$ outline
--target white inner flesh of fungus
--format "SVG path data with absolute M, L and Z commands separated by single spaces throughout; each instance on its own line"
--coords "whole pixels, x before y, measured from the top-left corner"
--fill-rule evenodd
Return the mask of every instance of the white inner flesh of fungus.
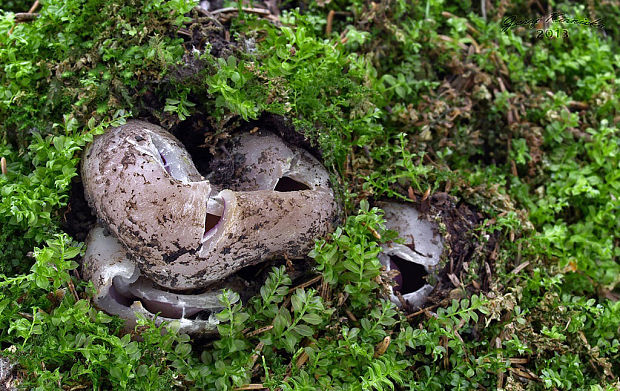
M 192 177 L 196 177 L 197 174 L 189 156 L 182 148 L 169 142 L 157 134 L 147 130 L 151 141 L 148 146 L 142 145 L 132 138 L 127 138 L 126 141 L 134 146 L 141 153 L 152 156 L 164 169 L 172 178 L 182 183 L 188 183 L 192 182 Z
M 218 228 L 225 209 L 225 202 L 223 198 L 218 195 L 214 196 L 210 196 L 207 201 L 206 216 L 205 220 L 204 235 L 202 241 L 203 243 L 210 239 L 216 233 Z
M 170 176 L 183 183 L 190 183 L 190 175 L 188 163 L 191 164 L 191 162 L 186 162 L 187 158 L 180 148 L 178 146 L 172 145 L 157 134 L 151 133 L 151 138 L 152 144 L 157 153 L 152 153 L 159 161 Z

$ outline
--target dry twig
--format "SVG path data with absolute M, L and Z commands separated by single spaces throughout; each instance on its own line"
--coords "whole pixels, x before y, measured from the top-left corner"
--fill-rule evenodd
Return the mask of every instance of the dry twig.
M 434 305 L 420 309 L 420 310 L 415 312 L 408 315 L 407 314 L 407 319 L 411 319 L 412 318 L 428 311 L 436 308 L 440 306 L 442 304 L 440 303 Z
M 268 325 L 255 330 L 246 334 L 246 337 L 253 337 L 257 335 L 270 330 L 273 329 L 274 326 L 272 325 Z
M 332 30 L 333 19 L 335 14 L 335 12 L 334 10 L 330 10 L 327 17 L 326 28 L 325 32 L 328 37 L 331 34 Z
M 249 384 L 239 387 L 234 388 L 235 391 L 250 390 L 263 390 L 268 388 L 261 383 L 259 384 Z
M 21 23 L 28 22 L 32 21 L 38 17 L 38 14 L 32 13 L 15 13 L 14 15 L 16 24 L 17 23 Z
M 39 6 L 39 0 L 36 0 L 31 7 L 27 13 L 21 13 L 15 14 L 16 22 L 17 23 L 23 22 L 27 22 L 31 21 L 35 19 L 37 15 L 33 14 Z M 9 31 L 7 35 L 11 35 L 14 29 L 15 25 L 13 25 Z M 26 16 L 28 15 L 33 15 L 31 16 Z M 17 16 L 20 15 L 19 17 Z
M 256 8 L 244 7 L 242 9 L 243 12 L 253 13 L 261 15 L 270 15 L 270 12 L 268 10 L 260 8 Z M 213 14 L 235 13 L 239 11 L 240 10 L 236 7 L 225 7 L 227 8 L 223 8 L 212 11 L 210 11 L 212 15 Z
M 295 287 L 291 288 L 290 288 L 288 293 L 290 294 L 294 292 L 298 289 L 302 289 L 314 284 L 322 279 L 322 275 L 320 275 L 315 277 L 310 280 L 300 284 Z
M 527 261 L 519 265 L 514 269 L 511 272 L 511 273 L 516 275 L 517 274 L 521 271 L 526 267 L 529 265 L 529 261 Z

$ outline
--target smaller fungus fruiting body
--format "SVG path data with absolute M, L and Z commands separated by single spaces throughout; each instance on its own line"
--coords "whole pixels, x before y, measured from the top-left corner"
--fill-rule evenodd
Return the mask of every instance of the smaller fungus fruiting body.
M 404 242 L 383 244 L 383 249 L 378 258 L 387 270 L 398 270 L 400 275 L 394 278 L 397 284 L 390 293 L 391 300 L 398 305 L 402 304 L 394 291 L 398 291 L 406 303 L 413 308 L 420 308 L 428 296 L 433 291 L 434 287 L 423 280 L 423 276 L 433 273 L 439 263 L 443 250 L 443 243 L 434 223 L 420 218 L 420 214 L 413 206 L 392 202 L 380 202 L 376 205 L 385 211 L 386 228 L 397 231 Z M 413 279 L 420 282 L 416 284 L 412 284 Z M 416 287 L 415 291 L 410 287 Z

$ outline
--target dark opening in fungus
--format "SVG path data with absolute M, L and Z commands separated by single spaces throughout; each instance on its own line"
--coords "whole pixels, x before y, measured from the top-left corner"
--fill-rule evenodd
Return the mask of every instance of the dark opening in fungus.
M 221 219 L 221 216 L 216 215 L 208 213 L 206 214 L 205 225 L 205 235 L 212 229 L 217 226 L 217 225 Z
M 286 176 L 282 176 L 278 181 L 274 189 L 275 191 L 280 192 L 290 192 L 308 190 L 311 188 L 304 184 Z
M 394 288 L 394 291 L 397 291 L 404 295 L 418 290 L 427 284 L 425 278 L 428 274 L 424 266 L 416 263 L 411 262 L 397 256 L 390 256 L 390 265 L 392 270 L 398 270 L 400 274 L 393 278 L 397 284 Z

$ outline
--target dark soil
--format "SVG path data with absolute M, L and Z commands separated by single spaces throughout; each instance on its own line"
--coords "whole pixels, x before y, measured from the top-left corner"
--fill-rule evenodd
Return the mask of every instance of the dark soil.
M 92 212 L 85 198 L 83 184 L 80 176 L 73 178 L 70 192 L 68 205 L 63 213 L 63 230 L 76 240 L 81 242 L 85 241 L 89 231 L 93 228 L 97 221 L 96 217 Z
M 498 235 L 491 235 L 486 243 L 481 243 L 474 234 L 474 230 L 484 221 L 485 217 L 481 212 L 476 211 L 474 207 L 462 202 L 457 202 L 455 198 L 444 192 L 439 192 L 418 203 L 420 211 L 431 216 L 439 216 L 446 229 L 444 237 L 444 243 L 446 260 L 437 275 L 438 279 L 435 289 L 429 298 L 429 303 L 436 304 L 449 296 L 455 288 L 464 288 L 477 292 L 487 292 L 490 288 L 491 275 L 494 268 L 491 258 L 498 239 Z M 476 267 L 477 280 L 469 281 L 467 276 L 471 274 L 471 270 L 466 270 L 466 265 L 470 268 Z M 450 278 L 452 274 L 460 284 L 455 284 L 454 278 Z

